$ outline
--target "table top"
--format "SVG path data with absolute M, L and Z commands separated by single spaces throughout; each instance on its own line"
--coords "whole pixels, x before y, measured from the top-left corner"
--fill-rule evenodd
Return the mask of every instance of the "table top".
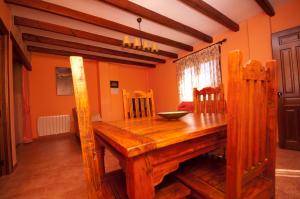
M 93 123 L 93 128 L 96 135 L 100 136 L 103 140 L 111 145 L 115 149 L 127 157 L 132 157 L 157 149 L 181 142 L 197 138 L 222 131 L 226 129 L 227 122 L 226 121 L 226 115 L 222 114 L 199 114 L 189 113 L 189 114 L 177 120 L 167 120 L 159 117 L 125 120 L 109 122 L 97 122 Z

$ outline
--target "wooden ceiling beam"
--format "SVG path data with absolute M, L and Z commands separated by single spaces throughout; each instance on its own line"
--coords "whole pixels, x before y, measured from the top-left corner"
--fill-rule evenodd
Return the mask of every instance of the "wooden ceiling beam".
M 213 7 L 202 0 L 180 0 L 180 1 L 193 8 L 199 12 L 210 18 L 214 20 L 235 32 L 239 31 L 239 25 L 228 17 Z
M 45 31 L 48 31 L 61 34 L 89 40 L 103 43 L 115 46 L 122 47 L 122 40 L 120 40 L 100 35 L 83 31 L 66 27 L 53 24 L 49 23 L 21 17 L 15 16 L 14 19 L 14 24 L 16 25 L 33 28 Z M 164 56 L 172 58 L 178 58 L 178 55 L 174 53 L 166 51 L 159 50 L 158 55 Z M 146 52 L 145 51 L 134 49 L 142 52 Z
M 31 56 L 27 49 L 25 44 L 22 39 L 22 35 L 20 30 L 15 26 L 12 26 L 10 30 L 10 37 L 12 41 L 12 43 L 16 53 L 17 53 L 16 56 L 18 56 L 19 59 L 26 68 L 27 70 L 31 71 L 32 69 L 31 60 Z
M 107 54 L 111 55 L 124 57 L 136 59 L 140 59 L 141 60 L 154 62 L 161 63 L 165 63 L 167 62 L 163 59 L 137 54 L 120 51 L 100 47 L 96 46 L 88 45 L 80 43 L 62 40 L 55 39 L 47 37 L 36 35 L 31 34 L 23 33 L 22 37 L 24 41 L 38 42 L 39 43 L 48 44 L 58 46 L 71 48 L 81 50 L 89 51 L 99 53 Z
M 54 49 L 41 47 L 33 46 L 29 45 L 28 48 L 29 51 L 34 52 L 49 54 L 59 55 L 64 56 L 80 56 L 86 59 L 90 59 L 105 62 L 119 63 L 122 64 L 133 65 L 146 67 L 155 68 L 155 66 L 156 65 L 147 63 L 132 61 L 114 58 L 105 57 L 101 56 L 94 55 L 81 53 L 71 51 L 61 50 Z
M 2 19 L 1 17 L 0 20 L 0 34 L 8 34 L 9 32 L 3 20 Z
M 17 5 L 46 12 L 80 21 L 98 26 L 112 30 L 139 37 L 160 43 L 170 46 L 188 51 L 193 51 L 193 47 L 189 45 L 179 42 L 166 38 L 156 35 L 135 29 L 131 27 L 121 24 L 102 18 L 91 15 L 62 6 L 39 0 L 5 0 L 6 3 L 14 4 Z
M 269 1 L 270 0 L 255 0 L 258 4 L 264 11 L 267 15 L 271 16 L 271 17 L 275 15 L 275 13 L 274 9 L 272 5 Z
M 99 0 L 101 1 L 109 4 L 129 12 L 148 19 L 155 22 L 173 29 L 184 33 L 192 36 L 199 39 L 207 42 L 211 42 L 213 41 L 212 37 L 197 30 L 193 28 L 188 26 L 169 18 L 158 13 L 143 7 L 139 5 L 129 1 L 125 0 Z

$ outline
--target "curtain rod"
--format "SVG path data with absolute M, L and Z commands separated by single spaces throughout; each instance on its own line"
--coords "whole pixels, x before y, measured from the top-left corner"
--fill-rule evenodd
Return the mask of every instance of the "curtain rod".
M 186 57 L 201 51 L 217 44 L 221 44 L 221 45 L 228 40 L 226 38 L 213 44 L 201 49 L 191 53 L 175 60 L 172 62 L 174 63 Z

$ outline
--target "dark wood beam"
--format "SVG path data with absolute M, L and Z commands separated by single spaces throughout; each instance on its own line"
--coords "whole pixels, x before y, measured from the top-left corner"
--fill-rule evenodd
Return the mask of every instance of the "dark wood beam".
M 5 24 L 2 19 L 1 17 L 0 20 L 0 34 L 8 34 L 9 32 Z
M 239 25 L 228 17 L 213 7 L 202 0 L 179 0 L 182 2 L 191 7 L 195 9 L 206 16 L 214 20 L 235 32 L 238 31 L 239 31 Z
M 143 17 L 155 22 L 173 29 L 184 33 L 190 35 L 199 39 L 207 42 L 211 42 L 213 41 L 212 37 L 197 30 L 193 28 L 181 23 L 162 15 L 158 13 L 143 7 L 139 5 L 129 1 L 125 0 L 99 0 L 101 1 L 109 4 L 129 12 L 132 13 L 136 14 L 138 16 Z
M 27 70 L 32 71 L 32 66 L 29 60 L 25 54 L 12 33 L 10 33 L 13 46 L 17 55 L 14 56 L 20 56 L 18 57 L 19 59 L 26 68 Z
M 63 40 L 60 40 L 47 37 L 35 35 L 31 34 L 23 33 L 23 40 L 28 41 L 35 42 L 52 45 L 65 47 L 82 50 L 112 55 L 136 59 L 140 59 L 146 61 L 156 62 L 160 63 L 164 63 L 167 62 L 163 59 L 156 58 L 138 54 L 131 53 L 104 48 L 96 46 L 88 45 L 80 43 L 67 41 Z
M 105 62 L 119 63 L 122 64 L 133 65 L 146 67 L 155 68 L 155 66 L 156 65 L 147 63 L 132 61 L 127 60 L 112 58 L 94 55 L 87 54 L 70 51 L 53 49 L 40 47 L 34 46 L 29 45 L 28 48 L 29 51 L 34 52 L 49 54 L 59 55 L 64 56 L 80 56 L 86 59 L 90 59 Z
M 275 13 L 274 9 L 272 5 L 269 1 L 270 0 L 255 0 L 258 4 L 264 11 L 267 15 L 272 16 L 276 15 L 275 14 Z
M 30 19 L 21 17 L 14 16 L 14 24 L 22 26 L 27 27 L 53 32 L 61 34 L 90 40 L 103 43 L 108 44 L 115 46 L 122 47 L 122 40 L 120 40 L 96 34 L 83 31 L 66 27 L 53 24 Z M 178 58 L 178 55 L 174 53 L 166 51 L 159 50 L 158 55 L 160 55 L 172 58 Z M 139 50 L 140 51 L 144 52 L 145 51 Z
M 189 45 L 179 42 L 166 38 L 156 35 L 135 29 L 131 27 L 121 24 L 102 18 L 91 15 L 78 11 L 68 8 L 54 4 L 45 1 L 37 0 L 5 0 L 5 2 L 25 7 L 35 9 L 46 12 L 54 14 L 73 19 L 81 21 L 87 23 L 102 27 L 116 31 L 146 39 L 160 43 L 170 46 L 188 51 L 193 51 L 193 47 Z
M 20 30 L 15 26 L 12 26 L 10 29 L 10 37 L 12 41 L 13 47 L 15 51 L 18 54 L 15 56 L 19 56 L 19 60 L 21 60 L 23 65 L 25 66 L 27 70 L 31 71 L 32 69 L 30 53 L 28 51 L 25 44 L 22 39 L 22 35 Z

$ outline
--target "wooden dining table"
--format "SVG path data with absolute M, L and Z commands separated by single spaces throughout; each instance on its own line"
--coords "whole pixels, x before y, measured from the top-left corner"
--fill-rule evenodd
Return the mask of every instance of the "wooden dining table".
M 118 158 L 121 167 L 125 173 L 126 179 L 126 188 L 129 199 L 152 199 L 155 195 L 155 186 L 161 182 L 166 175 L 178 169 L 180 163 L 225 145 L 226 141 L 226 131 L 227 123 L 225 114 L 199 114 L 189 113 L 188 115 L 176 120 L 167 120 L 158 116 L 150 118 L 136 119 L 108 122 L 97 122 L 93 124 L 97 147 L 104 155 L 104 149 L 108 149 Z M 100 163 L 103 173 L 104 171 L 104 158 L 101 158 Z

